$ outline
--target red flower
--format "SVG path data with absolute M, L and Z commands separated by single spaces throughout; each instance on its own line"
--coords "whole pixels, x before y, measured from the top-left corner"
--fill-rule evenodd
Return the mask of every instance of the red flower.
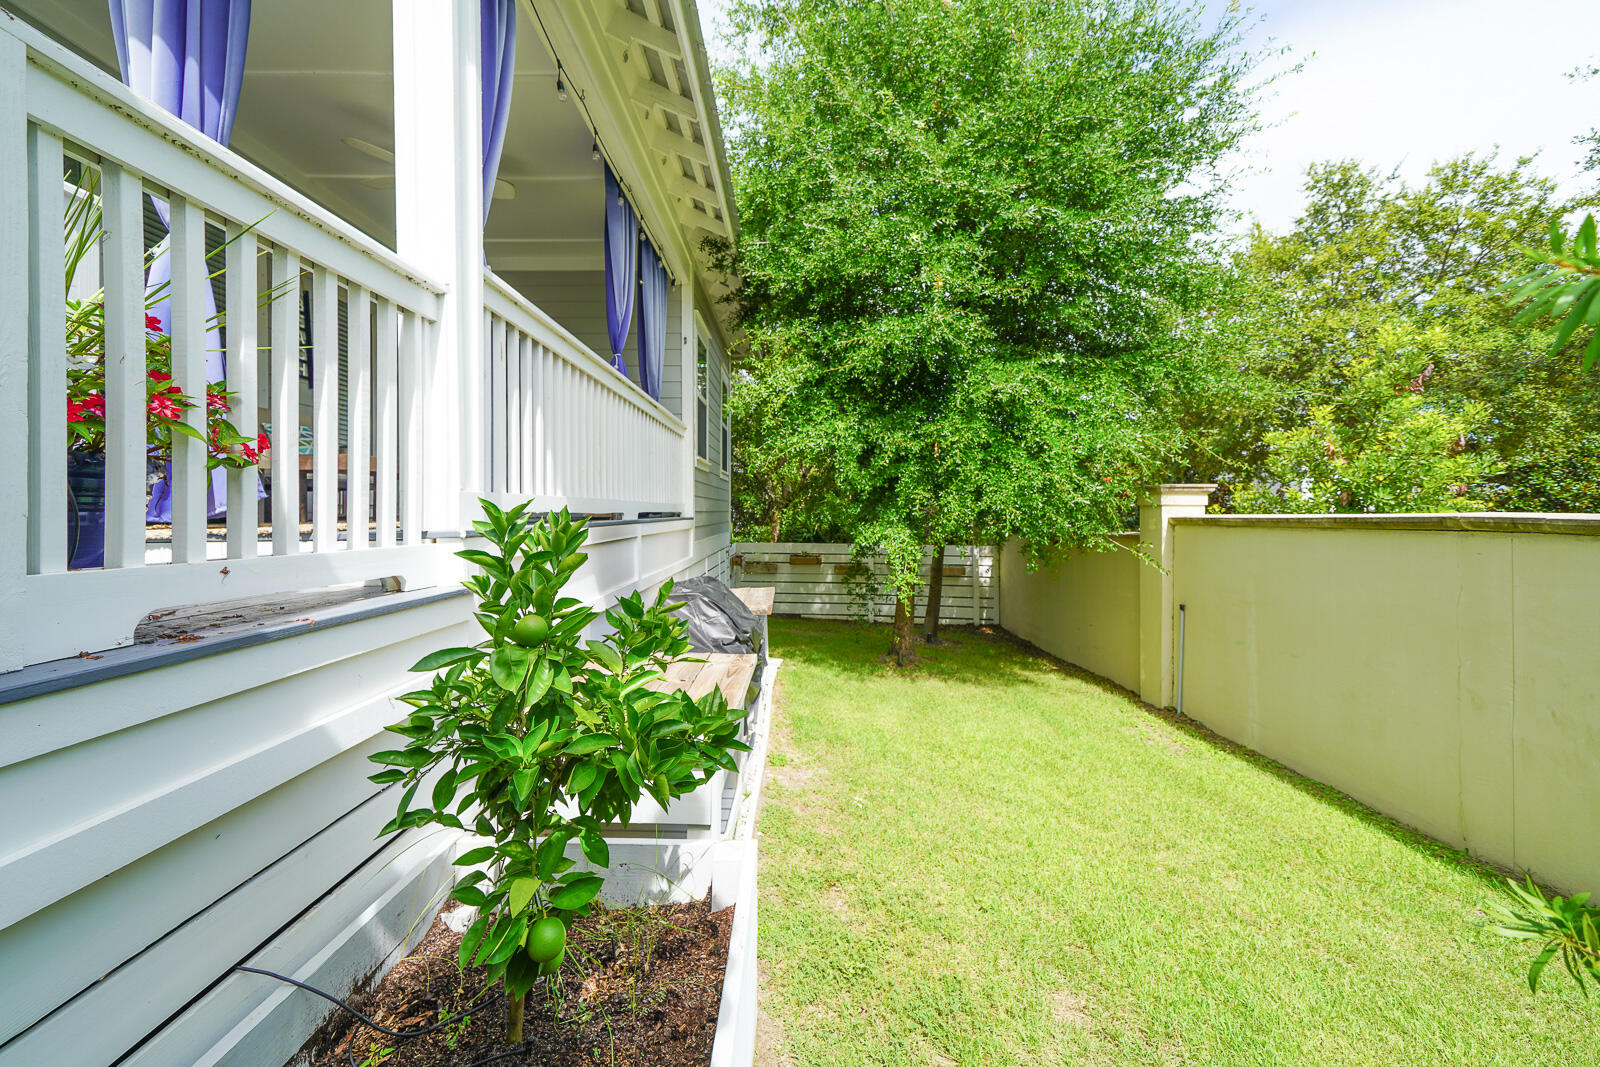
M 265 433 L 259 433 L 256 447 L 257 453 L 262 453 L 266 451 L 270 448 L 269 436 Z
M 172 380 L 172 374 L 155 369 L 151 369 L 146 373 L 149 379 L 157 381 L 168 381 Z
M 178 420 L 183 416 L 183 409 L 166 395 L 158 394 L 149 401 L 148 411 L 159 418 Z
M 84 398 L 81 404 L 81 409 L 88 414 L 103 418 L 105 414 L 105 398 L 103 394 L 95 393 L 89 393 Z
M 207 405 L 209 409 L 215 410 L 226 411 L 230 410 L 225 395 L 219 392 L 207 392 Z
M 155 316 L 146 314 L 145 319 L 145 325 L 148 332 L 162 333 L 162 325 L 160 319 Z
M 246 443 L 240 445 L 240 451 L 243 457 L 247 462 L 252 463 L 257 462 L 259 455 L 258 451 L 250 445 Z
M 67 418 L 69 422 L 78 422 L 83 420 L 84 416 L 85 404 L 81 402 L 69 399 L 67 407 Z
M 177 385 L 172 385 L 161 392 L 166 394 L 180 396 L 182 395 L 182 391 L 181 387 Z M 187 404 L 184 406 L 192 406 Z

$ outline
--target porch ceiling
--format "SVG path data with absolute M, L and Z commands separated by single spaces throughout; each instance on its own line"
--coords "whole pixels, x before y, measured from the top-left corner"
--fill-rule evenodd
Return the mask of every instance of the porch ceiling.
M 231 147 L 295 188 L 392 248 L 395 238 L 393 168 L 387 155 L 394 146 L 391 0 L 274 0 L 254 5 L 248 58 Z M 591 158 L 591 138 L 573 99 L 559 101 L 555 89 L 555 64 L 526 10 L 520 4 L 516 80 L 498 190 L 486 234 L 490 263 L 501 269 L 599 269 L 603 260 L 600 236 L 603 199 L 600 164 Z M 12 10 L 115 75 L 117 65 L 106 0 L 0 0 L 0 5 Z

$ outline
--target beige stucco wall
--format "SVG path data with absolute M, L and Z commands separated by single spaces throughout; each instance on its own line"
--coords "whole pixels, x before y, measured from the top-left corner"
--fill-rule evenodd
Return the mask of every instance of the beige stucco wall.
M 1072 553 L 1060 562 L 1031 573 L 1026 570 L 1017 543 L 1008 544 L 1001 555 L 1000 620 L 1003 628 L 1058 657 L 1136 691 L 1140 685 L 1139 570 L 1144 565 L 1132 549 L 1137 543 L 1137 534 L 1118 539 L 1128 550 Z
M 1600 889 L 1600 520 L 1542 525 L 1483 517 L 1472 521 L 1477 530 L 1365 520 L 1204 519 L 1175 521 L 1174 599 L 1185 606 L 1184 711 L 1213 729 L 1457 847 L 1501 864 L 1527 869 L 1560 888 Z

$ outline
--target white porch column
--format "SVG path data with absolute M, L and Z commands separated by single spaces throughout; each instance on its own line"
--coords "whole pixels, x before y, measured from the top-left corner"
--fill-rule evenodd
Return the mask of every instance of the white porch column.
M 0 468 L 0 602 L 9 606 L 0 610 L 0 672 L 22 667 L 26 659 L 15 651 L 23 646 L 21 635 L 33 622 L 19 606 L 28 563 L 30 451 L 29 359 L 30 270 L 28 142 L 24 87 L 26 56 L 21 41 L 0 29 L 0 186 L 11 194 L 0 198 L 0 354 L 0 452 L 7 460 Z M 35 520 L 35 528 L 55 528 Z M 53 502 L 65 513 L 65 501 Z M 55 402 L 65 406 L 64 395 Z
M 460 0 L 393 0 L 395 176 L 397 253 L 449 287 L 442 300 L 436 351 L 423 355 L 430 368 L 424 383 L 424 530 L 462 531 L 471 525 L 464 503 L 484 487 L 484 444 L 483 267 L 479 4 Z
M 1176 609 L 1173 592 L 1173 554 L 1170 522 L 1174 518 L 1204 515 L 1214 484 L 1165 484 L 1150 489 L 1140 501 L 1139 526 L 1141 547 L 1162 566 L 1160 570 L 1146 564 L 1140 568 L 1140 659 L 1139 696 L 1147 703 L 1163 708 L 1172 706 L 1174 698 L 1176 627 Z

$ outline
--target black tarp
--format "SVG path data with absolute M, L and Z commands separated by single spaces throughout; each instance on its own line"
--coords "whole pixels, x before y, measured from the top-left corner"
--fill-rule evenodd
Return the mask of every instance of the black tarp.
M 765 649 L 761 647 L 761 622 L 725 584 L 710 576 L 680 579 L 673 584 L 672 598 L 686 602 L 679 613 L 689 624 L 688 636 L 694 651 L 703 653 L 758 654 L 765 660 Z

